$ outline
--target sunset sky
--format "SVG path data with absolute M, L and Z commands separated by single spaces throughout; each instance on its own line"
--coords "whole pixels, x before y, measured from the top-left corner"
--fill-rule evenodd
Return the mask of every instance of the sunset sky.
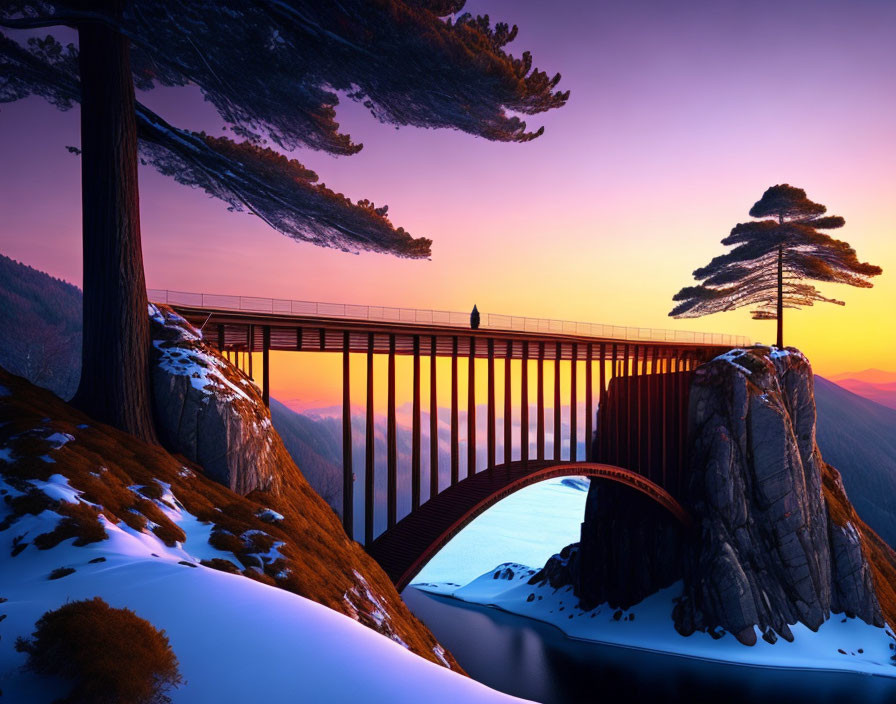
M 306 150 L 294 154 L 335 191 L 389 205 L 392 222 L 434 240 L 432 261 L 405 261 L 382 255 L 351 255 L 295 243 L 246 214 L 230 214 L 222 204 L 145 168 L 141 173 L 141 210 L 147 283 L 157 288 L 465 311 L 476 303 L 481 311 L 636 325 L 737 333 L 765 343 L 773 340 L 775 322 L 752 322 L 746 310 L 687 321 L 668 319 L 672 294 L 692 280 L 690 272 L 725 250 L 719 242 L 771 184 L 790 182 L 847 220 L 837 235 L 854 245 L 861 259 L 884 267 L 872 290 L 821 287 L 848 305 L 824 305 L 785 314 L 785 342 L 803 348 L 819 373 L 830 375 L 872 367 L 896 369 L 896 210 L 896 90 L 896 3 L 880 0 L 845 2 L 554 2 L 475 0 L 466 9 L 520 25 L 512 53 L 531 50 L 538 68 L 564 75 L 560 87 L 572 91 L 567 107 L 528 121 L 545 127 L 545 135 L 529 144 L 495 144 L 459 133 L 379 125 L 362 107 L 345 100 L 337 111 L 345 130 L 365 145 L 360 155 L 338 158 Z M 62 114 L 39 99 L 27 99 L 0 109 L 0 252 L 75 283 L 81 280 L 79 161 L 63 147 L 78 144 L 78 110 Z M 140 98 L 178 126 L 219 133 L 222 121 L 194 89 L 170 89 Z M 275 393 L 327 397 L 304 373 L 274 375 Z

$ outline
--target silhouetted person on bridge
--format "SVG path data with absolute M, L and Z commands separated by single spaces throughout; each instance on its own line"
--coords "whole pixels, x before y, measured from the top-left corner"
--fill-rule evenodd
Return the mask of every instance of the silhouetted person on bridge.
M 478 329 L 480 325 L 480 315 L 477 308 L 475 303 L 471 313 L 470 320 L 470 324 L 472 329 Z

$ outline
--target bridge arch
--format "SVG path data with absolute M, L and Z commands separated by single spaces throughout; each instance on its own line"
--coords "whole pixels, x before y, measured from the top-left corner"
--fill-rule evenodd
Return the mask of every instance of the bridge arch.
M 668 510 L 679 521 L 688 527 L 691 523 L 691 517 L 681 504 L 662 487 L 636 472 L 612 465 L 590 462 L 530 462 L 526 463 L 514 462 L 477 473 L 444 490 L 387 530 L 368 546 L 368 551 L 385 570 L 399 591 L 408 585 L 413 577 L 462 529 L 478 516 L 502 499 L 525 487 L 548 479 L 572 476 L 582 476 L 618 482 L 646 495 Z

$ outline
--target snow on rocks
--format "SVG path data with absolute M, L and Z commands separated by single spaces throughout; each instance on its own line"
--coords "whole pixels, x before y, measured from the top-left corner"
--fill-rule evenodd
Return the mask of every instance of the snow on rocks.
M 345 592 L 343 599 L 352 618 L 370 627 L 406 648 L 410 646 L 397 634 L 391 622 L 387 607 L 383 602 L 371 589 L 366 579 L 355 569 L 353 573 L 358 583 Z M 450 667 L 442 651 L 441 659 L 446 667 Z
M 199 346 L 190 344 L 201 342 L 201 334 L 179 315 L 171 310 L 162 311 L 153 304 L 149 304 L 149 312 L 151 320 L 179 333 L 175 339 L 153 339 L 153 345 L 159 352 L 156 364 L 162 369 L 170 374 L 188 377 L 193 388 L 206 394 L 220 396 L 224 390 L 226 400 L 233 400 L 238 397 L 251 402 L 249 395 L 222 372 L 227 363 Z
M 238 493 L 246 494 L 255 489 L 277 491 L 279 475 L 275 470 L 278 449 L 269 413 L 254 385 L 244 383 L 246 376 L 204 342 L 200 333 L 181 317 L 168 308 L 150 305 L 151 332 L 153 344 L 151 369 L 158 429 L 163 443 L 168 449 L 182 454 L 202 467 L 207 475 Z
M 284 520 L 284 516 L 271 508 L 265 508 L 258 511 L 255 515 L 262 520 L 268 523 L 276 523 Z
M 740 363 L 747 355 L 747 351 L 740 348 L 736 348 L 715 357 L 713 361 L 723 361 L 728 363 L 748 376 L 752 374 L 752 371 Z

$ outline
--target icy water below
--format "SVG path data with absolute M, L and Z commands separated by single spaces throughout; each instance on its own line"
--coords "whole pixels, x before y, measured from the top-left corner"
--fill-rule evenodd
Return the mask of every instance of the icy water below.
M 859 703 L 880 704 L 896 702 L 896 679 L 843 672 L 797 670 L 734 665 L 569 639 L 555 627 L 501 611 L 428 594 L 410 587 L 401 594 L 412 611 L 419 617 L 473 678 L 493 688 L 526 699 L 551 704 L 583 702 L 642 702 L 653 704 L 672 702 L 727 704 L 785 702 L 789 704 Z

